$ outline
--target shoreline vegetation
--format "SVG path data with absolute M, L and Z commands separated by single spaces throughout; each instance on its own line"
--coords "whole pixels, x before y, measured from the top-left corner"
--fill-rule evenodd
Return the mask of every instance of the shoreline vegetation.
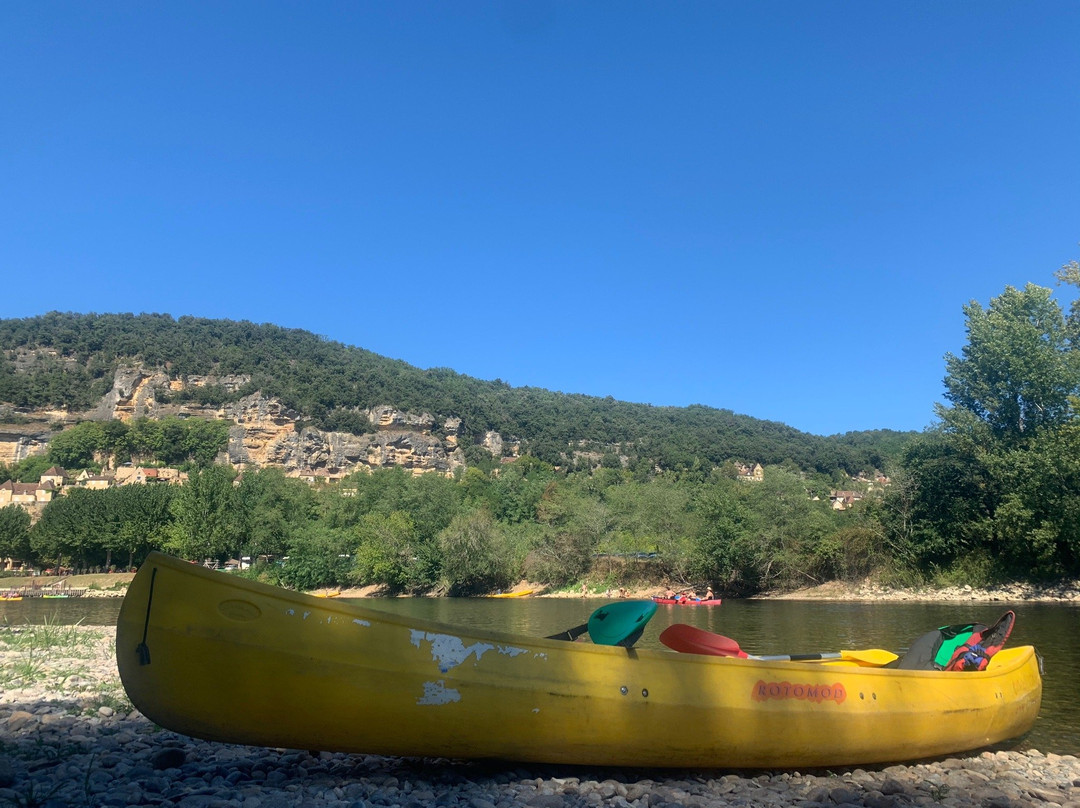
M 773 600 L 939 602 L 973 601 L 978 602 L 1011 602 L 1080 603 L 1080 581 L 1061 582 L 1043 586 L 1027 583 L 1012 583 L 989 588 L 962 586 L 896 588 L 867 581 L 860 583 L 832 582 L 796 590 L 766 592 L 747 598 L 753 600 Z M 83 597 L 123 597 L 134 573 L 102 573 L 60 577 L 8 578 L 0 579 L 0 592 L 30 586 L 44 590 L 61 585 L 77 590 L 85 590 Z M 604 589 L 586 585 L 584 596 L 581 589 L 551 589 L 525 580 L 504 592 L 511 593 L 529 591 L 529 597 L 572 598 L 620 598 L 647 599 L 653 596 L 662 596 L 669 590 L 677 592 L 686 590 L 685 585 L 665 584 Z M 308 592 L 321 597 L 363 598 L 391 596 L 380 585 L 334 589 L 320 588 Z
M 649 770 L 563 766 L 491 761 L 477 762 L 247 747 L 202 741 L 159 728 L 131 705 L 118 679 L 114 628 L 76 626 L 0 627 L 0 803 L 15 805 L 181 805 L 190 808 L 280 808 L 297 805 L 337 808 L 437 805 L 447 808 L 624 808 L 758 806 L 897 808 L 924 806 L 1015 808 L 1039 804 L 1080 807 L 1080 760 L 1075 756 L 1004 747 L 924 761 L 819 770 Z
M 115 559 L 144 558 L 151 549 L 202 560 L 278 559 L 266 578 L 299 591 L 366 583 L 413 594 L 483 596 L 525 579 L 587 597 L 654 594 L 672 580 L 732 597 L 871 599 L 1072 599 L 1070 587 L 992 589 L 1000 581 L 1074 581 L 1080 578 L 1080 416 L 1080 302 L 1066 308 L 1051 289 L 1030 283 L 963 308 L 968 341 L 960 354 L 945 354 L 944 402 L 934 405 L 934 422 L 921 432 L 861 431 L 826 437 L 708 407 L 656 407 L 470 379 L 442 369 L 424 371 L 303 332 L 247 323 L 156 316 L 54 314 L 0 323 L 0 419 L 13 418 L 37 444 L 11 466 L 0 464 L 5 507 L 0 509 L 0 555 L 43 569 L 107 569 Z M 790 591 L 809 584 L 867 579 L 907 588 L 854 587 Z M 1053 274 L 1057 284 L 1080 289 L 1080 263 L 1071 262 Z M 139 406 L 118 402 L 139 378 Z M 991 589 L 918 589 L 923 581 Z M 252 458 L 289 458 L 289 467 Z

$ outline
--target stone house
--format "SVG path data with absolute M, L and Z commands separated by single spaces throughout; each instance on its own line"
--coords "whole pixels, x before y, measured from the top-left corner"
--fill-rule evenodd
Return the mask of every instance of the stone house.
M 52 466 L 40 476 L 39 481 L 42 484 L 51 483 L 56 490 L 62 489 L 65 485 L 70 483 L 70 479 L 66 470 L 58 466 Z
M 0 485 L 0 507 L 14 504 L 26 507 L 42 507 L 51 501 L 56 490 L 51 483 L 22 483 L 9 480 Z
M 188 474 L 173 468 L 155 468 L 128 466 L 123 466 L 115 471 L 115 485 L 149 484 L 154 483 L 183 484 L 188 480 Z
M 737 479 L 750 482 L 762 482 L 764 478 L 764 471 L 761 463 L 755 463 L 753 466 L 736 464 Z
M 861 492 L 855 491 L 832 491 L 830 494 L 830 501 L 831 507 L 835 510 L 845 510 L 851 508 L 858 501 L 862 500 L 864 496 Z

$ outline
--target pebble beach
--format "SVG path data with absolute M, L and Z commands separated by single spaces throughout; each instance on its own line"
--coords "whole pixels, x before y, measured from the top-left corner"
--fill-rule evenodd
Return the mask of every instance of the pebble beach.
M 66 641 L 47 652 L 15 635 L 33 628 L 0 628 L 0 805 L 51 808 L 100 806 L 181 806 L 185 808 L 283 808 L 294 806 L 337 808 L 514 808 L 634 808 L 764 806 L 899 808 L 906 806 L 982 806 L 993 808 L 1050 805 L 1080 808 L 1080 759 L 1030 751 L 996 751 L 902 765 L 815 771 L 687 771 L 612 769 L 405 758 L 249 747 L 200 741 L 159 728 L 129 705 L 115 666 L 115 630 L 107 627 L 65 627 Z

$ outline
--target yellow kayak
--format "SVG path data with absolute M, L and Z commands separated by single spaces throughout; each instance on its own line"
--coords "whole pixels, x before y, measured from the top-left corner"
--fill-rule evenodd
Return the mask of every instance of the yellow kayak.
M 941 672 L 732 658 L 569 642 L 462 628 L 411 619 L 341 601 L 290 592 L 213 571 L 155 553 L 143 564 L 128 590 L 118 620 L 116 647 L 120 675 L 133 704 L 158 725 L 192 736 L 217 741 L 277 747 L 379 754 L 631 766 L 714 767 L 811 767 L 907 760 L 966 751 L 1021 735 L 1034 724 L 1041 700 L 1040 665 L 1033 647 L 1002 649 L 982 672 Z
M 515 592 L 507 592 L 499 593 L 487 596 L 493 598 L 512 598 L 523 597 L 531 595 L 533 591 L 532 588 Z

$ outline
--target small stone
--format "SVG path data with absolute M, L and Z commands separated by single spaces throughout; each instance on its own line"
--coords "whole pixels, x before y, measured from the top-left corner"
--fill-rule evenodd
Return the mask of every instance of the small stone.
M 9 758 L 5 755 L 0 756 L 0 788 L 9 788 L 15 783 L 16 779 L 14 768 Z
M 34 714 L 23 710 L 14 710 L 7 720 L 7 729 L 12 732 L 17 731 L 28 724 L 40 720 Z
M 156 770 L 176 769 L 183 765 L 186 760 L 186 753 L 181 749 L 170 747 L 166 747 L 155 753 L 151 758 L 151 764 Z

